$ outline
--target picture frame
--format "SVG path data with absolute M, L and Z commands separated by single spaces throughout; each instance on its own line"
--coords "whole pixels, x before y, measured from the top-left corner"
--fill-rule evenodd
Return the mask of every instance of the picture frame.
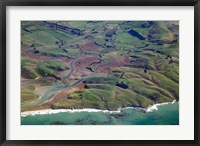
M 1 45 L 0 54 L 1 61 L 0 62 L 1 71 L 0 84 L 1 88 L 0 89 L 0 101 L 1 105 L 0 112 L 0 144 L 3 146 L 11 146 L 25 145 L 29 146 L 34 145 L 42 146 L 49 145 L 55 146 L 70 145 L 68 146 L 75 145 L 77 146 L 82 145 L 88 146 L 89 145 L 132 145 L 134 146 L 139 145 L 143 146 L 158 145 L 180 145 L 180 146 L 184 145 L 186 146 L 199 145 L 200 141 L 199 137 L 199 132 L 200 128 L 199 123 L 200 115 L 199 117 L 200 109 L 199 107 L 200 101 L 198 98 L 200 92 L 199 87 L 199 65 L 200 61 L 199 59 L 200 53 L 199 48 L 200 36 L 199 38 L 200 32 L 200 18 L 199 20 L 200 14 L 200 4 L 199 0 L 126 0 L 122 1 L 118 0 L 112 0 L 108 1 L 104 0 L 94 0 L 96 1 L 88 0 L 28 0 L 4 0 L 0 2 L 1 15 L 0 13 L 0 22 L 2 22 L 0 25 L 1 29 L 0 30 L 1 37 L 0 42 Z M 6 98 L 7 94 L 6 92 L 7 88 L 6 79 L 7 75 L 6 68 L 7 64 L 6 59 L 6 27 L 7 27 L 6 20 L 6 6 L 92 6 L 100 6 L 104 7 L 109 6 L 118 6 L 120 10 L 120 6 L 168 6 L 170 9 L 170 6 L 193 6 L 194 8 L 194 53 L 195 58 L 194 59 L 194 78 L 195 76 L 194 85 L 195 88 L 194 93 L 195 97 L 194 98 L 194 140 L 7 140 L 6 137 L 7 134 L 6 127 L 8 121 L 6 121 L 6 112 L 8 109 L 6 106 Z

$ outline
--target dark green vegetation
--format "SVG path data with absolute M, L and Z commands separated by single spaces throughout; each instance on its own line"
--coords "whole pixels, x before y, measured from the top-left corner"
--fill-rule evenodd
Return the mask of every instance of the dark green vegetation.
M 46 86 L 53 86 L 46 92 L 40 94 L 41 98 L 45 98 L 45 103 L 41 103 L 41 106 L 49 102 L 48 106 L 54 109 L 67 108 L 89 108 L 115 110 L 122 107 L 142 107 L 146 108 L 150 105 L 157 103 L 169 102 L 175 100 L 179 101 L 179 24 L 175 21 L 54 21 L 47 22 L 45 21 L 24 21 L 22 24 L 22 40 L 21 74 L 23 83 L 21 92 L 22 96 L 22 101 L 31 102 L 39 97 L 36 89 Z M 33 104 L 32 107 L 37 106 Z

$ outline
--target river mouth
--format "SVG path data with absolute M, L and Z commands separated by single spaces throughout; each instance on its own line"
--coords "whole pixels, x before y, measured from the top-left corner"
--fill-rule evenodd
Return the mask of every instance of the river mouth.
M 57 110 L 58 109 L 83 109 L 87 108 L 94 109 L 107 110 L 110 112 L 96 115 L 88 115 L 87 111 L 79 112 L 87 115 L 84 119 L 80 119 L 81 114 L 78 120 L 71 123 L 66 119 L 63 121 L 55 121 L 48 124 L 59 124 L 63 123 L 70 124 L 84 124 L 88 122 L 95 125 L 100 121 L 92 119 L 87 122 L 88 116 L 96 116 L 98 120 L 100 116 L 108 116 L 108 119 L 118 120 L 123 117 L 130 118 L 125 111 L 129 111 L 130 109 L 121 109 L 119 116 L 109 115 L 114 111 L 126 107 L 136 107 L 133 113 L 132 109 L 132 116 L 137 115 L 138 108 L 145 108 L 156 103 L 161 103 L 170 102 L 179 98 L 179 44 L 178 40 L 179 28 L 178 24 L 172 28 L 171 25 L 178 22 L 170 21 L 111 21 L 106 21 L 22 21 L 21 26 L 21 42 L 22 46 L 21 51 L 21 112 L 28 111 L 35 111 L 47 109 Z M 60 115 L 62 113 L 49 114 L 48 116 Z M 142 110 L 140 110 L 138 115 L 143 115 Z M 67 115 L 69 116 L 75 116 L 79 113 L 72 113 L 76 115 Z M 153 113 L 157 112 L 154 108 Z M 46 117 L 47 113 L 42 115 Z
M 70 66 L 70 72 L 62 77 L 61 78 L 61 83 L 57 83 L 52 86 L 48 87 L 48 88 L 36 101 L 31 103 L 30 105 L 30 103 L 23 105 L 22 104 L 22 109 L 28 108 L 32 108 L 32 107 L 40 105 L 52 99 L 56 94 L 57 93 L 63 89 L 66 89 L 75 85 L 78 81 L 74 82 L 76 83 L 70 84 L 66 81 L 68 77 L 70 77 L 72 73 L 73 73 L 75 68 L 74 67 L 74 61 L 71 61 Z M 41 87 L 43 88 L 47 88 L 47 87 Z M 36 92 L 38 92 L 37 90 Z

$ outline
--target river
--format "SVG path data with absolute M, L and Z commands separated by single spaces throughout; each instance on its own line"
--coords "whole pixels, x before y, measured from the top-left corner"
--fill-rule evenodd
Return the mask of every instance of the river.
M 26 108 L 30 108 L 36 106 L 36 105 L 40 105 L 44 103 L 48 100 L 52 98 L 53 96 L 54 98 L 54 95 L 63 89 L 66 89 L 67 87 L 71 87 L 75 85 L 79 82 L 82 80 L 80 80 L 72 84 L 68 84 L 66 80 L 67 78 L 71 76 L 71 75 L 75 69 L 73 60 L 70 65 L 70 72 L 66 75 L 61 78 L 61 83 L 56 83 L 53 85 L 41 96 L 40 97 L 36 102 L 30 103 L 29 103 L 22 105 L 22 109 Z

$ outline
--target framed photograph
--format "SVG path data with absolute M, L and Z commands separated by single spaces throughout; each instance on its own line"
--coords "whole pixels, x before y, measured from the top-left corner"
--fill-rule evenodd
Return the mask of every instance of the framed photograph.
M 1 43 L 0 56 L 1 77 L 0 100 L 1 106 L 0 119 L 0 142 L 1 146 L 34 145 L 106 145 L 110 144 L 119 145 L 189 145 L 199 145 L 199 99 L 198 59 L 199 51 L 199 26 L 200 2 L 189 0 L 161 0 L 127 0 L 123 1 L 89 0 L 40 0 L 6 0 L 0 2 L 1 16 Z

